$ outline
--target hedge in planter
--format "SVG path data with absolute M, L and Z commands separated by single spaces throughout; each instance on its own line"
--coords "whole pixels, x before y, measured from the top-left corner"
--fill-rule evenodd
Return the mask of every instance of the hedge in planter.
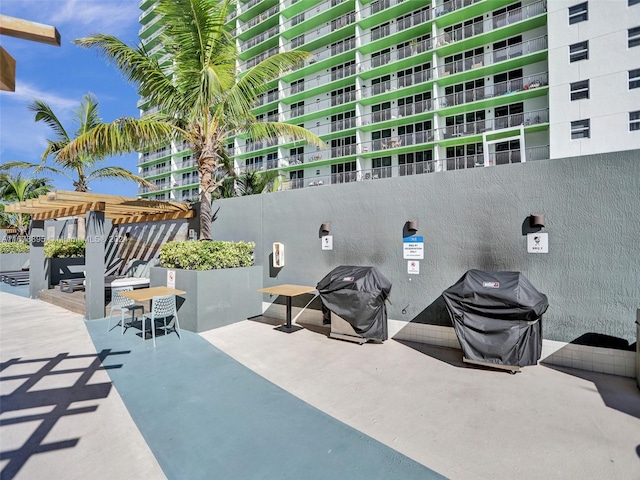
M 162 246 L 160 253 L 160 263 L 162 267 L 189 270 L 207 270 L 244 267 L 252 266 L 254 262 L 253 255 L 256 243 L 250 242 L 204 241 L 192 240 L 194 241 L 175 241 L 169 242 Z
M 28 242 L 0 242 L 0 254 L 19 253 L 29 253 L 30 249 L 30 246 Z
M 44 246 L 44 254 L 46 258 L 66 258 L 85 257 L 85 249 L 86 245 L 85 240 L 79 239 L 70 239 L 66 240 L 46 240 Z

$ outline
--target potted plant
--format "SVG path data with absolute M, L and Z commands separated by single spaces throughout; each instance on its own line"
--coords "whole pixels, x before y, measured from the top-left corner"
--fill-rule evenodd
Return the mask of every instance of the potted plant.
M 85 268 L 85 250 L 86 244 L 84 239 L 54 239 L 45 241 L 44 248 L 44 254 L 47 264 L 46 272 L 47 278 L 48 288 L 58 285 L 62 279 L 81 278 L 84 276 L 83 272 Z
M 262 296 L 257 290 L 262 287 L 263 270 L 261 266 L 254 266 L 253 253 L 256 245 L 252 242 L 205 241 L 191 240 L 189 241 L 171 241 L 162 246 L 160 252 L 160 267 L 151 267 L 150 286 L 166 285 L 188 292 L 178 298 L 180 325 L 186 330 L 200 332 L 237 322 L 262 313 Z
M 19 271 L 28 268 L 29 254 L 29 243 L 24 241 L 4 241 L 0 243 L 0 272 Z

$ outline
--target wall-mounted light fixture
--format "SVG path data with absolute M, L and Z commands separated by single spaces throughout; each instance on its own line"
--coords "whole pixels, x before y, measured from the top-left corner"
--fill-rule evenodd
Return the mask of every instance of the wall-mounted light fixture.
M 412 220 L 408 220 L 406 224 L 407 226 L 407 230 L 414 233 L 418 231 L 418 220 L 416 219 L 410 219 Z
M 330 233 L 330 222 L 326 221 L 321 224 L 320 230 L 323 235 L 326 235 Z
M 532 213 L 529 218 L 530 224 L 531 227 L 538 228 L 545 227 L 545 214 L 543 213 Z

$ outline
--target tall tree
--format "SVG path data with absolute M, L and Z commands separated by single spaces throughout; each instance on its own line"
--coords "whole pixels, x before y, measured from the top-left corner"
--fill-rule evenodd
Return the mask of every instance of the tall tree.
M 259 96 L 267 91 L 268 83 L 309 57 L 308 53 L 296 51 L 275 54 L 247 71 L 241 77 L 236 74 L 237 49 L 233 38 L 224 25 L 229 6 L 229 0 L 218 2 L 207 0 L 159 0 L 157 10 L 163 16 L 161 42 L 173 60 L 169 66 L 163 66 L 141 46 L 133 49 L 112 35 L 97 34 L 75 41 L 78 45 L 97 49 L 130 81 L 137 85 L 140 94 L 158 108 L 158 112 L 139 119 L 132 118 L 122 119 L 78 137 L 59 153 L 66 159 L 97 146 L 105 153 L 122 153 L 163 143 L 180 138 L 188 143 L 196 160 L 200 183 L 200 239 L 211 240 L 212 194 L 220 189 L 225 177 L 224 171 L 232 172 L 232 159 L 225 147 L 233 137 L 242 136 L 255 140 L 284 137 L 294 140 L 304 140 L 316 146 L 325 146 L 319 138 L 304 128 L 280 122 L 258 122 L 251 111 Z
M 48 104 L 36 99 L 29 107 L 35 114 L 35 121 L 44 123 L 50 127 L 54 134 L 54 139 L 47 139 L 47 147 L 42 155 L 42 163 L 34 163 L 23 161 L 15 161 L 4 164 L 0 169 L 5 170 L 17 168 L 30 169 L 36 174 L 42 171 L 46 171 L 65 176 L 72 181 L 76 191 L 85 192 L 90 190 L 89 183 L 94 180 L 102 178 L 130 180 L 154 188 L 152 184 L 124 168 L 116 166 L 97 167 L 106 159 L 108 152 L 103 151 L 99 146 L 91 146 L 70 156 L 66 149 L 75 139 L 86 135 L 90 135 L 101 128 L 103 124 L 99 116 L 97 99 L 91 94 L 87 94 L 76 111 L 73 122 L 78 125 L 75 134 L 71 135 Z M 54 165 L 47 165 L 47 161 L 51 157 Z M 65 155 L 60 154 L 64 151 Z
M 9 203 L 18 202 L 37 197 L 51 191 L 52 187 L 49 179 L 43 178 L 22 178 L 22 175 L 14 176 L 3 173 L 0 177 L 0 201 L 3 205 L 0 215 L 0 221 L 5 225 L 17 228 L 20 235 L 25 235 L 28 228 L 30 217 L 28 214 L 20 213 L 6 213 L 4 210 L 4 204 Z

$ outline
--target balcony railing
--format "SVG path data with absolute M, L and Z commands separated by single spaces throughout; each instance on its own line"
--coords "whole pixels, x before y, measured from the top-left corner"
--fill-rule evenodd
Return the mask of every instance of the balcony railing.
M 321 175 L 314 175 L 309 178 L 295 178 L 282 183 L 280 190 L 286 190 L 298 188 L 315 187 L 336 184 L 376 180 L 387 178 L 473 168 L 481 168 L 485 166 L 483 154 L 476 154 L 440 159 L 377 167 L 349 172 L 344 172 Z M 489 166 L 521 162 L 521 151 L 517 149 L 508 151 L 489 154 Z M 526 149 L 526 161 L 548 159 L 549 146 L 540 146 Z M 501 158 L 498 163 L 491 163 L 493 159 Z
M 171 155 L 171 152 L 169 148 L 165 148 L 167 149 L 161 151 L 151 152 L 143 154 L 139 161 L 139 163 L 144 163 L 155 160 L 160 158 L 167 157 Z
M 548 109 L 537 110 L 482 120 L 455 125 L 448 126 L 437 129 L 436 140 L 443 140 L 480 134 L 485 132 L 518 127 L 522 125 L 526 126 L 545 123 L 548 123 Z
M 253 37 L 249 39 L 241 45 L 244 50 L 247 50 L 275 36 L 279 34 L 279 28 L 280 27 L 276 26 L 271 28 L 265 32 Z
M 274 47 L 265 52 L 262 53 L 251 58 L 242 64 L 241 63 L 240 70 L 242 71 L 247 70 L 253 67 L 262 61 L 272 56 L 279 52 L 279 47 Z
M 159 2 L 156 2 L 142 12 L 139 17 L 139 22 L 141 22 L 143 18 L 144 18 L 149 14 L 157 7 L 158 3 Z
M 141 173 L 142 176 L 146 178 L 151 176 L 160 175 L 171 171 L 171 167 L 172 166 L 168 165 L 167 166 L 155 168 L 150 168 L 147 170 L 143 170 Z
M 439 77 L 443 77 L 449 75 L 464 72 L 476 68 L 497 63 L 525 55 L 541 51 L 547 48 L 547 36 L 542 36 L 524 42 L 471 57 L 453 61 L 440 66 L 438 69 Z
M 436 37 L 435 46 L 440 47 L 450 43 L 459 41 L 515 23 L 542 14 L 546 11 L 546 1 L 540 1 L 538 2 L 529 4 L 502 14 L 496 15 L 483 21 L 465 25 L 447 32 L 442 33 Z
M 436 16 L 441 16 L 452 12 L 476 3 L 482 0 L 450 0 L 445 2 L 440 6 L 436 8 Z
M 280 10 L 278 4 L 268 10 L 259 14 L 251 19 L 245 23 L 239 20 L 237 29 L 239 33 L 241 33 L 255 26 L 273 16 L 278 14 Z
M 444 95 L 436 100 L 439 108 L 443 108 L 460 105 L 505 94 L 537 88 L 548 84 L 548 75 L 546 72 L 521 78 L 501 82 L 491 85 L 484 86 Z

